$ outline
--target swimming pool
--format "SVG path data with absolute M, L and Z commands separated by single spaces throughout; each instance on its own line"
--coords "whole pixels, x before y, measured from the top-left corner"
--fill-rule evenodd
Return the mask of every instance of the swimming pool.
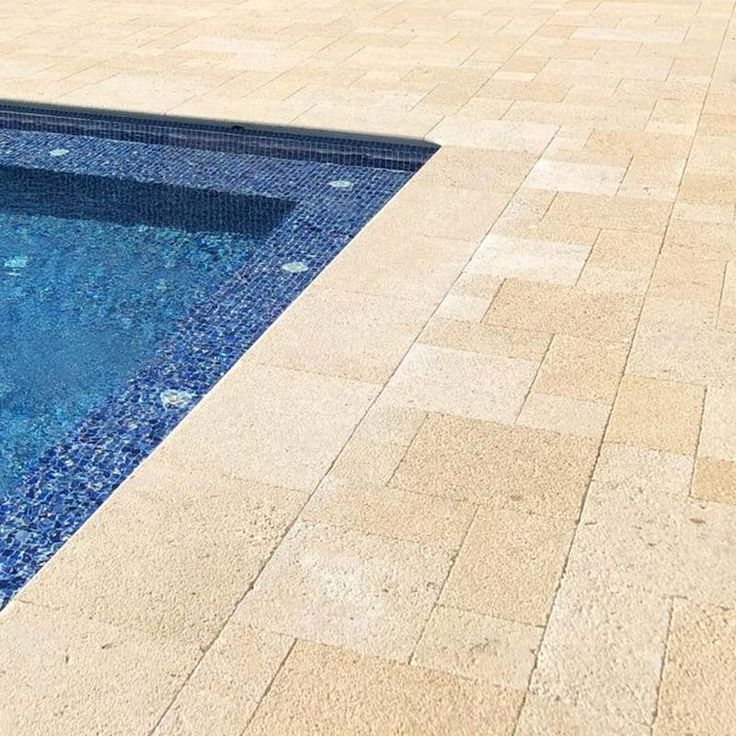
M 313 136 L 253 129 L 8 106 L 0 108 L 0 327 L 3 349 L 0 358 L 0 607 L 17 591 L 126 477 L 358 231 L 434 152 L 433 146 Z

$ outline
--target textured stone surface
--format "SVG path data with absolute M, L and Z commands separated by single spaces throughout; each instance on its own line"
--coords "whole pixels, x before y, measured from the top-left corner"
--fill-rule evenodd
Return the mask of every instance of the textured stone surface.
M 499 686 L 525 690 L 531 673 L 542 632 L 542 628 L 483 615 L 470 611 L 439 605 L 433 612 L 412 660 L 415 664 L 475 679 L 487 681 Z
M 391 482 L 391 486 L 399 489 L 526 511 L 571 517 L 576 516 L 595 461 L 596 444 L 588 439 L 562 436 L 556 433 L 524 427 L 506 427 L 502 425 L 432 414 L 420 430 Z
M 573 526 L 569 521 L 516 512 L 480 509 L 455 563 L 441 597 L 441 603 L 529 624 L 545 625 L 572 538 Z
M 703 606 L 678 600 L 675 604 L 663 673 L 658 713 L 653 732 L 657 736 L 673 736 L 680 733 L 715 734 L 726 734 L 736 730 L 736 713 L 733 707 L 733 693 L 736 688 L 736 612 L 723 607 Z
M 239 736 L 245 724 L 251 717 L 272 680 L 291 648 L 293 640 L 289 637 L 256 630 L 230 622 L 225 626 L 220 635 L 203 657 L 153 733 L 154 736 L 196 736 L 203 733 L 209 736 Z
M 0 645 L 4 654 L 0 672 L 0 729 L 3 733 L 33 736 L 48 733 L 90 735 L 97 734 L 148 733 L 181 687 L 201 654 L 197 646 L 159 640 L 82 617 L 77 617 L 31 604 L 13 602 L 0 613 Z
M 736 604 L 733 395 L 736 384 L 736 126 L 734 2 L 551 2 L 293 3 L 114 4 L 103 12 L 88 0 L 27 2 L 21 10 L 1 1 L 0 96 L 7 99 L 79 105 L 386 136 L 420 136 L 444 145 L 426 167 L 339 255 L 272 331 L 163 444 L 149 474 L 133 476 L 25 592 L 0 615 L 0 732 L 12 734 L 148 734 L 223 733 L 574 736 L 732 736 L 733 723 L 733 609 Z M 535 662 L 527 644 L 548 619 Z M 599 441 L 604 407 L 614 407 L 602 446 Z M 471 611 L 445 605 L 451 596 L 479 607 Z M 301 520 L 278 542 L 312 492 Z M 227 624 L 228 613 L 250 589 L 246 602 Z M 532 692 L 522 689 L 532 668 Z
M 401 540 L 394 540 L 318 524 L 299 524 L 292 529 L 234 615 L 235 620 L 241 623 L 297 637 L 343 646 L 350 649 L 400 660 L 407 660 L 415 646 L 449 569 L 450 557 L 445 551 Z
M 512 735 L 522 693 L 398 663 L 391 663 L 313 644 L 298 643 L 245 732 L 247 736 L 278 734 L 300 735 L 329 733 L 396 734 L 463 735 L 490 731 L 501 736 Z

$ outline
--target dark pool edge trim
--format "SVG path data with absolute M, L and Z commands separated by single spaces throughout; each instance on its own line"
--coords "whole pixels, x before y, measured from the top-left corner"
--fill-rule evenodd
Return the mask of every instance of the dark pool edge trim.
M 88 123 L 140 127 L 196 133 L 200 136 L 197 147 L 186 140 L 170 141 L 169 145 L 220 150 L 303 160 L 311 160 L 416 172 L 441 146 L 428 140 L 397 136 L 385 136 L 340 130 L 327 130 L 308 127 L 265 124 L 235 119 L 147 113 L 124 109 L 66 106 L 50 103 L 38 103 L 0 98 L 0 127 L 24 129 L 20 124 L 23 117 L 32 124 L 34 116 L 68 120 L 70 125 Z M 71 134 L 111 138 L 117 132 L 111 127 L 102 134 L 102 130 L 75 131 Z M 309 145 L 324 145 L 325 157 L 315 158 L 315 151 Z M 276 145 L 258 145 L 258 140 L 269 139 L 282 144 L 283 154 Z M 348 156 L 364 156 L 365 162 L 345 160 Z M 43 124 L 30 129 L 48 130 Z M 224 141 L 230 142 L 233 146 L 223 146 Z M 120 136 L 119 140 L 131 140 Z M 288 149 L 291 155 L 284 155 Z

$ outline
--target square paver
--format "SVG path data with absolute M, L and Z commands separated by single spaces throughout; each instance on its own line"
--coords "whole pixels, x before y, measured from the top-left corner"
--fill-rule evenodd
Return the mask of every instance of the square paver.
M 567 520 L 503 510 L 481 509 L 469 531 L 442 594 L 441 603 L 531 625 L 545 625 L 573 535 L 574 525 Z
M 700 428 L 704 394 L 703 388 L 696 385 L 654 379 L 631 375 L 623 377 L 610 422 L 607 435 L 607 441 L 633 444 L 651 449 L 662 450 L 684 454 L 694 454 Z
M 539 366 L 536 362 L 495 355 L 443 348 L 416 343 L 410 350 L 385 389 L 384 399 L 393 403 L 423 410 L 509 423 L 514 422 Z
M 564 396 L 587 401 L 612 403 L 621 377 L 628 352 L 625 346 L 615 343 L 607 343 L 596 340 L 589 340 L 567 335 L 555 335 L 535 381 L 535 391 L 551 395 Z
M 247 625 L 297 637 L 345 647 L 353 650 L 399 660 L 407 660 L 415 646 L 450 567 L 450 553 L 440 549 L 324 525 L 298 523 L 285 539 L 235 613 L 235 620 Z

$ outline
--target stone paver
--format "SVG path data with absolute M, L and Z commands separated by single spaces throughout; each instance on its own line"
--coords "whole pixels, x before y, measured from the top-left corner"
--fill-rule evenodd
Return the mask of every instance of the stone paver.
M 578 0 L 390 3 L 371 0 L 94 4 L 91 0 L 0 2 L 0 98 L 426 139 L 443 148 L 354 239 L 260 341 L 1 614 L 0 731 L 14 736 L 307 734 L 585 736 L 731 736 L 734 732 L 734 608 L 736 604 L 736 163 L 735 0 L 604 2 Z
M 250 736 L 278 733 L 299 736 L 328 733 L 399 734 L 463 735 L 489 731 L 500 736 L 512 736 L 522 693 L 407 665 L 362 656 L 323 646 L 300 642 L 296 646 L 244 734 Z

